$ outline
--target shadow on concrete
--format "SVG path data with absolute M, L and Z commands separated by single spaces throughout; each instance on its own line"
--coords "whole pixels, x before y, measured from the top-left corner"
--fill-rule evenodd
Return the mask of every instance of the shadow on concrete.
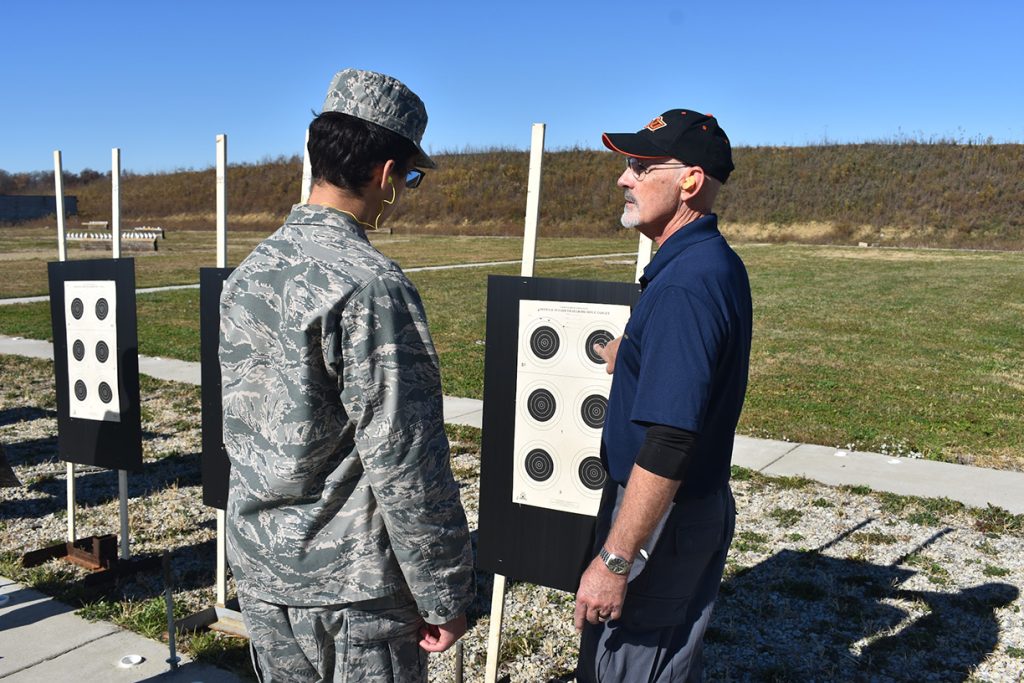
M 17 628 L 38 622 L 57 615 L 72 612 L 73 608 L 59 602 L 50 599 L 45 595 L 32 589 L 20 588 L 5 594 L 10 600 L 0 614 L 0 632 Z

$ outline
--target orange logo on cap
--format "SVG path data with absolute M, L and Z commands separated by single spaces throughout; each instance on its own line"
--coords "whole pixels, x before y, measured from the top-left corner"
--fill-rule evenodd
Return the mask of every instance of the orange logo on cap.
M 658 116 L 645 126 L 646 129 L 653 132 L 654 131 L 667 126 L 662 116 Z

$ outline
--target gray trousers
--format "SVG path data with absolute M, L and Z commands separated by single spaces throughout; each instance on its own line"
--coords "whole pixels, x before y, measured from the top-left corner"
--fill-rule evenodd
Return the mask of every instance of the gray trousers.
M 595 625 L 584 624 L 576 676 L 577 683 L 671 683 L 703 680 L 703 637 L 711 616 L 735 527 L 735 505 L 729 486 L 725 487 L 706 498 L 677 502 L 669 514 L 657 543 L 641 571 L 630 579 L 620 619 Z M 616 493 L 607 489 L 597 518 L 597 547 L 603 544 L 613 521 Z
M 427 653 L 419 647 L 419 625 L 422 621 L 410 596 L 397 596 L 350 604 L 320 607 L 295 607 L 266 603 L 248 596 L 239 595 L 240 604 L 263 683 L 347 683 L 355 681 L 374 683 L 425 683 L 427 679 Z

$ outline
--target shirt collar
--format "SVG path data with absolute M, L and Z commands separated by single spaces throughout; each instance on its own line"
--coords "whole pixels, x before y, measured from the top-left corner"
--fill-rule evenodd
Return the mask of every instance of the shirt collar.
M 717 214 L 708 214 L 686 225 L 673 234 L 661 245 L 651 261 L 644 269 L 643 275 L 640 280 L 642 288 L 655 278 L 672 260 L 691 246 L 706 240 L 720 235 L 717 225 Z
M 331 228 L 344 230 L 353 234 L 364 241 L 369 242 L 362 226 L 349 214 L 327 206 L 315 204 L 295 204 L 292 209 L 286 222 L 292 224 L 325 226 Z

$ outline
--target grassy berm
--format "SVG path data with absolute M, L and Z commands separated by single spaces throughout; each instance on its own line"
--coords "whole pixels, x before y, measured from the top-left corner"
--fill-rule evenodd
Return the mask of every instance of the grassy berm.
M 1024 249 L 1024 145 L 901 141 L 850 145 L 822 144 L 803 147 L 745 147 L 734 150 L 736 169 L 720 196 L 718 212 L 742 237 L 759 241 L 855 244 L 861 241 L 886 245 Z M 406 194 L 391 224 L 397 231 L 439 234 L 521 235 L 528 168 L 528 152 L 511 150 L 435 154 L 440 164 L 417 191 Z M 610 235 L 616 231 L 622 196 L 614 183 L 623 168 L 622 157 L 607 151 L 572 149 L 546 153 L 542 175 L 541 222 L 544 235 Z M 213 168 L 142 175 L 126 173 L 120 182 L 122 219 L 127 224 L 153 224 L 172 229 L 212 227 L 214 223 L 215 181 Z M 228 166 L 230 225 L 265 230 L 275 226 L 300 195 L 301 158 L 297 156 Z M 88 169 L 79 174 L 67 174 L 66 193 L 78 196 L 81 220 L 108 220 L 111 202 L 109 177 Z M 0 194 L 53 194 L 52 172 L 10 174 L 0 171 Z

